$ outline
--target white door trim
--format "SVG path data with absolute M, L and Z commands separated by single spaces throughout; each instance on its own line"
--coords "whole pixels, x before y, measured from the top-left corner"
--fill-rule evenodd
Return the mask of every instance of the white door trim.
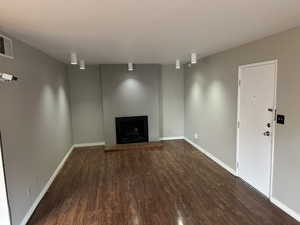
M 239 174 L 239 131 L 240 111 L 240 91 L 241 73 L 242 69 L 246 68 L 259 66 L 273 64 L 275 65 L 275 77 L 274 100 L 274 104 L 273 119 L 275 120 L 276 115 L 277 103 L 277 94 L 276 96 L 277 90 L 277 81 L 278 63 L 278 59 L 270 61 L 266 61 L 258 63 L 243 65 L 239 66 L 238 71 L 238 85 L 237 114 L 237 127 L 236 148 L 236 176 L 240 177 L 241 178 Z M 267 197 L 270 199 L 272 197 L 273 191 L 273 171 L 274 157 L 275 139 L 275 135 L 276 121 L 274 121 L 272 128 L 272 139 L 271 160 L 271 164 L 270 183 L 269 194 Z
M 0 197 L 1 201 L 0 204 L 0 208 L 1 222 L 2 222 L 1 225 L 11 225 L 11 221 L 10 210 L 8 199 L 7 187 L 5 173 L 4 164 L 3 153 L 2 151 L 3 149 L 1 137 L 1 132 L 0 135 L 0 180 Z

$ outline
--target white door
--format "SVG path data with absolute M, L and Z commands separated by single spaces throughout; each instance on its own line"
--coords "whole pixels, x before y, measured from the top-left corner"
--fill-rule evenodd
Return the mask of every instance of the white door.
M 271 61 L 262 63 L 247 65 L 239 67 L 239 81 L 238 126 L 237 155 L 237 170 L 238 176 L 265 195 L 270 197 L 271 187 L 272 160 L 273 154 L 273 144 L 275 121 L 274 122 L 275 110 L 275 97 L 277 70 L 277 61 Z

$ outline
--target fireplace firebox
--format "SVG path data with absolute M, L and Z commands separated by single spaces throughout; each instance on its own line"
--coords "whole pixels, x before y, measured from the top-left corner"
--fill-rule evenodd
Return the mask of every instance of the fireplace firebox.
M 148 132 L 148 117 L 146 116 L 136 116 L 134 117 L 121 117 L 115 118 L 116 130 L 116 134 L 117 144 L 136 143 L 143 142 L 147 142 L 149 141 Z

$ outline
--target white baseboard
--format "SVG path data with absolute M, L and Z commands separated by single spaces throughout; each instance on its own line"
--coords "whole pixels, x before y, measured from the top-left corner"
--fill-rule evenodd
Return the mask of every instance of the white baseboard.
M 214 156 L 203 148 L 198 145 L 187 138 L 185 137 L 184 139 L 193 146 L 207 156 L 221 166 L 233 175 L 236 176 L 236 171 L 226 164 Z
M 175 140 L 184 139 L 184 137 L 182 136 L 178 136 L 176 137 L 161 137 L 160 140 Z
M 55 179 L 58 174 L 64 165 L 74 148 L 78 147 L 82 147 L 95 146 L 105 145 L 105 143 L 103 142 L 99 142 L 97 143 L 93 143 L 75 144 L 71 147 L 58 166 L 42 190 L 21 222 L 20 225 L 26 225 L 39 203 L 42 199 Z M 202 148 L 198 145 L 187 138 L 185 137 L 164 137 L 160 139 L 163 140 L 170 140 L 183 139 L 185 140 L 197 149 L 224 168 L 225 169 L 235 176 L 236 176 L 236 172 L 230 167 L 220 160 L 215 157 L 210 153 Z M 299 222 L 300 222 L 300 214 L 299 214 L 278 200 L 274 197 L 271 197 L 270 200 L 271 202 Z
M 105 145 L 105 142 L 98 142 L 96 143 L 90 143 L 74 144 L 69 150 L 60 163 L 48 181 L 38 196 L 35 200 L 31 207 L 21 222 L 20 225 L 26 225 L 30 218 L 34 212 L 39 203 L 42 199 L 46 193 L 56 177 L 62 168 L 68 158 L 73 150 L 74 149 L 77 147 L 81 147 L 100 146 Z
M 280 201 L 275 198 L 276 197 L 271 197 L 270 199 L 272 203 L 282 210 L 289 215 L 295 219 L 299 222 L 300 222 L 300 214 L 299 214 L 293 210 L 291 209 Z
M 184 139 L 193 146 L 200 151 L 217 163 L 225 169 L 235 176 L 236 176 L 236 171 L 234 170 L 223 162 L 201 147 L 187 138 L 185 137 Z M 275 198 L 271 196 L 270 200 L 272 203 L 289 215 L 295 219 L 299 222 L 300 222 L 300 214 L 295 211 L 291 209 L 287 206 Z
M 30 218 L 34 212 L 39 203 L 42 199 L 46 193 L 56 177 L 64 165 L 71 153 L 74 148 L 74 146 L 72 146 L 62 160 L 50 178 L 44 187 L 41 192 L 35 200 L 31 207 L 21 222 L 20 225 L 26 225 Z
M 88 147 L 101 146 L 105 145 L 105 142 L 96 142 L 92 143 L 86 143 L 74 144 L 73 147 L 75 148 L 84 147 Z

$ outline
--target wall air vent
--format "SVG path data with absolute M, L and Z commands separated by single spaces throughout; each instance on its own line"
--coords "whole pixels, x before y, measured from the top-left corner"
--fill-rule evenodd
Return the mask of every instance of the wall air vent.
M 11 39 L 6 37 L 6 36 L 0 34 L 0 56 L 2 56 L 13 59 L 14 58 L 13 55 L 13 44 Z

